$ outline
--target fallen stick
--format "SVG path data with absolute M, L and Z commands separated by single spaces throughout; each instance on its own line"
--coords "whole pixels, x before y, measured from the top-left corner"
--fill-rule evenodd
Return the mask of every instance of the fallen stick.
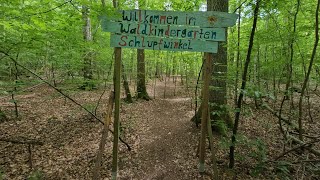
M 320 141 L 320 139 L 316 140 L 309 142 L 301 144 L 283 153 L 276 158 L 275 159 L 274 161 L 276 161 L 281 158 L 287 154 L 303 147 L 307 147 L 311 145 Z
M 44 143 L 40 141 L 31 139 L 24 138 L 24 140 L 13 139 L 7 138 L 0 138 L 0 141 L 16 144 L 22 144 L 27 145 L 28 157 L 28 162 L 30 170 L 31 172 L 33 168 L 32 155 L 32 146 L 37 145 L 44 145 Z
M 289 135 L 287 135 L 288 139 L 291 139 L 292 141 L 301 145 L 306 144 L 306 143 L 293 136 Z M 310 147 L 306 147 L 307 151 L 308 150 L 313 154 L 317 156 L 320 156 L 320 151 L 314 149 Z
M 0 141 L 11 143 L 16 144 L 23 144 L 38 145 L 44 145 L 44 143 L 40 141 L 28 139 L 24 140 L 20 140 L 7 138 L 0 138 Z
M 280 118 L 279 115 L 279 114 L 268 106 L 267 104 L 263 104 L 262 107 L 266 108 L 269 111 L 274 115 L 282 120 L 289 125 L 293 126 L 295 129 L 296 130 L 298 130 L 297 126 L 296 125 L 295 127 L 293 123 L 289 121 L 285 118 L 281 116 Z M 302 145 L 306 144 L 306 143 L 293 136 L 286 134 L 284 134 L 287 139 L 291 139 L 294 142 L 300 145 Z M 320 156 L 320 151 L 314 149 L 310 147 L 306 147 L 307 151 L 308 150 L 315 155 Z M 283 132 L 286 132 L 284 128 L 282 127 Z
M 292 122 L 288 120 L 289 119 L 282 116 L 280 117 L 279 113 L 272 109 L 271 107 L 264 103 L 265 104 L 260 105 L 263 107 L 274 115 L 279 118 L 284 122 L 290 126 L 294 128 L 295 131 L 299 132 L 299 129 L 297 125 Z

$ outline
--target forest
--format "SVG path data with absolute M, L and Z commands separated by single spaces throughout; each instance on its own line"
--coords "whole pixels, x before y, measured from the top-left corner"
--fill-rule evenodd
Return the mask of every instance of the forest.
M 105 0 L 1 0 L 0 5 L 0 170 L 0 180 L 19 179 L 37 180 L 48 179 L 164 179 L 170 180 L 195 179 L 320 179 L 320 81 L 319 16 L 320 0 Z

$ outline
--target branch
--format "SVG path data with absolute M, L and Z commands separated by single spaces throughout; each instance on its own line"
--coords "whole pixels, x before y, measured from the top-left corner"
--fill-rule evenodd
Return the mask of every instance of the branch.
M 298 131 L 299 130 L 297 125 L 290 121 L 285 117 L 281 115 L 277 112 L 271 108 L 271 107 L 264 103 L 263 105 L 262 103 L 262 107 L 263 107 L 274 115 L 279 118 L 288 125 L 292 127 L 295 131 Z
M 0 138 L 0 141 L 7 142 L 15 144 L 27 144 L 31 145 L 29 144 L 36 145 L 44 145 L 44 143 L 40 141 L 28 139 L 22 140 L 13 139 L 5 138 Z
M 67 1 L 55 7 L 48 10 L 36 13 L 25 15 L 28 17 L 29 17 L 42 14 L 48 13 L 55 10 L 56 9 L 65 5 L 72 2 L 72 0 L 68 0 L 70 1 Z M 21 17 L 17 16 L 10 19 L 16 19 Z
M 43 14 L 50 12 L 56 9 L 65 5 L 66 4 L 71 2 L 73 0 L 68 0 L 70 1 L 67 1 L 51 9 L 45 11 L 32 14 L 31 14 L 27 16 L 32 16 L 36 15 Z
M 77 8 L 71 0 L 70 3 L 78 12 L 82 13 L 82 11 L 80 11 L 78 7 Z
M 38 78 L 46 84 L 50 86 L 50 87 L 54 89 L 62 95 L 80 107 L 87 112 L 94 118 L 102 124 L 104 125 L 104 122 L 102 121 L 89 110 L 83 106 L 79 103 L 77 102 L 69 96 L 64 93 L 59 89 L 55 87 L 55 86 L 48 82 L 38 75 L 24 66 L 20 64 L 13 58 L 7 53 L 1 50 L 0 49 L 0 53 L 2 53 L 12 60 L 14 62 L 19 66 L 24 69 L 31 73 L 33 75 Z M 132 150 L 131 149 L 131 147 L 123 140 L 119 137 L 119 140 L 127 146 L 128 151 Z M 114 132 L 112 130 L 108 130 L 112 133 Z
M 240 4 L 233 12 L 234 13 L 239 9 L 243 6 L 242 5 L 246 3 L 248 1 L 246 0 Z
M 316 140 L 309 142 L 301 144 L 283 153 L 276 158 L 275 159 L 274 161 L 276 161 L 287 154 L 291 152 L 301 148 L 307 146 L 311 145 L 320 141 L 320 139 Z

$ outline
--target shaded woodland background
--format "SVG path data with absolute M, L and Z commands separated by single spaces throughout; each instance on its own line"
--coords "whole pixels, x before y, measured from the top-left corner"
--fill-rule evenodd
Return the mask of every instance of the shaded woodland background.
M 109 47 L 110 34 L 102 32 L 98 16 L 105 10 L 112 9 L 116 2 L 120 9 L 132 9 L 137 8 L 155 10 L 190 11 L 207 10 L 207 2 L 201 0 L 117 1 L 59 0 L 43 0 L 39 1 L 27 0 L 5 0 L 1 3 L 0 86 L 0 142 L 1 148 L 0 177 L 7 179 L 45 178 L 90 179 L 102 128 L 98 121 L 105 117 L 109 91 L 113 89 L 113 73 L 114 57 L 113 48 Z M 302 2 L 298 0 L 266 1 L 235 0 L 223 1 L 208 0 L 208 7 L 216 10 L 239 14 L 237 25 L 228 29 L 228 41 L 224 44 L 220 44 L 219 49 L 225 49 L 212 58 L 213 69 L 210 91 L 212 99 L 210 103 L 217 161 L 220 176 L 226 179 L 237 177 L 241 179 L 318 179 L 320 172 L 320 139 L 319 128 L 320 74 L 319 51 L 317 43 L 317 14 L 320 1 L 306 0 Z M 146 127 L 148 117 L 170 115 L 162 124 L 160 119 L 154 118 L 157 125 L 172 128 L 168 133 L 179 132 L 179 124 L 170 121 L 170 117 L 184 118 L 176 121 L 183 123 L 189 122 L 181 132 L 174 135 L 177 144 L 185 142 L 188 152 L 182 151 L 186 158 L 182 159 L 175 157 L 178 162 L 194 164 L 195 168 L 182 165 L 182 172 L 186 171 L 184 176 L 166 176 L 160 173 L 159 177 L 147 174 L 143 177 L 137 173 L 147 167 L 136 170 L 122 171 L 123 177 L 132 178 L 169 179 L 176 178 L 189 179 L 202 178 L 197 174 L 197 164 L 196 149 L 199 130 L 189 120 L 199 121 L 197 109 L 201 106 L 201 71 L 204 57 L 204 53 L 151 51 L 147 50 L 123 49 L 122 54 L 122 127 L 121 136 L 134 150 L 140 136 L 147 139 L 153 137 Z M 242 78 L 247 61 L 255 9 L 258 2 L 260 3 L 250 57 L 251 61 L 247 63 L 246 86 L 241 90 Z M 111 153 L 110 142 L 103 157 L 106 169 L 102 170 L 104 177 L 109 177 Z M 128 163 L 138 163 L 133 159 L 134 154 L 127 152 L 126 146 L 122 144 L 120 148 L 120 158 L 128 159 Z M 235 145 L 235 166 L 229 166 L 229 148 Z M 165 110 L 160 114 L 143 114 L 149 110 L 170 107 L 179 107 Z M 240 118 L 236 133 L 234 126 L 235 113 L 240 113 Z M 184 137 L 181 133 L 186 134 L 191 133 L 190 142 L 177 137 Z M 243 94 L 241 110 L 238 107 L 238 97 Z M 66 153 L 60 160 L 51 157 Z M 122 169 L 130 169 L 123 159 Z M 134 115 L 135 108 L 144 116 Z M 176 117 L 173 109 L 183 115 Z M 159 161 L 166 167 L 167 161 Z M 168 138 L 159 132 L 159 137 Z M 209 160 L 208 169 L 213 168 Z M 74 169 L 65 166 L 73 165 Z M 237 140 L 232 142 L 232 136 Z M 175 149 L 169 152 L 179 151 Z M 110 136 L 108 142 L 112 141 Z

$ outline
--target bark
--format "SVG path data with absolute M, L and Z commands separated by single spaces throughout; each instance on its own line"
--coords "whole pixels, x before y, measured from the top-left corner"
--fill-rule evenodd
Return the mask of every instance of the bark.
M 226 84 L 227 78 L 227 51 L 226 42 L 219 42 L 218 52 L 214 54 L 210 60 L 211 66 L 212 66 L 210 85 L 209 99 L 211 112 L 211 118 L 215 121 L 223 120 L 231 128 L 233 124 L 231 118 L 227 110 L 227 82 Z M 215 0 L 207 0 L 207 5 L 208 11 L 217 11 L 228 12 L 228 0 L 221 0 L 219 1 Z M 220 130 L 222 129 L 214 124 L 215 129 Z M 227 28 L 226 33 L 227 35 Z
M 140 99 L 150 100 L 150 98 L 146 90 L 145 75 L 145 54 L 143 49 L 138 49 L 137 52 L 137 87 L 137 98 Z
M 237 48 L 236 65 L 236 76 L 234 92 L 234 102 L 235 106 L 237 104 L 238 92 L 239 75 L 239 71 L 240 57 L 240 43 L 241 33 L 240 35 L 241 29 L 241 19 L 240 17 L 238 18 L 237 33 Z M 242 3 L 239 7 L 238 11 L 239 17 L 241 15 Z
M 237 111 L 235 114 L 235 123 L 233 129 L 232 139 L 232 143 L 230 147 L 230 159 L 229 168 L 233 168 L 234 166 L 235 161 L 234 156 L 235 147 L 236 137 L 238 129 L 240 117 L 240 112 L 242 104 L 243 97 L 244 95 L 243 93 L 246 87 L 247 78 L 247 74 L 251 58 L 251 54 L 253 47 L 254 37 L 257 24 L 258 15 L 259 11 L 260 0 L 257 0 L 256 5 L 254 11 L 254 18 L 251 32 L 248 50 L 246 59 L 244 69 L 242 76 L 242 82 L 240 92 L 237 103 Z
M 83 37 L 85 42 L 88 42 L 92 41 L 91 25 L 91 21 L 89 15 L 89 9 L 87 6 L 83 5 L 82 8 L 82 17 L 84 22 L 83 29 Z M 86 50 L 83 57 L 84 62 L 83 75 L 84 79 L 87 80 L 91 80 L 93 76 L 92 67 L 92 52 L 91 52 L 88 50 Z M 89 85 L 87 84 L 86 84 L 84 85 Z
M 125 100 L 127 103 L 131 103 L 133 102 L 129 86 L 126 74 L 125 75 L 125 71 L 123 63 L 122 64 L 122 74 L 123 84 L 125 91 L 126 96 Z

